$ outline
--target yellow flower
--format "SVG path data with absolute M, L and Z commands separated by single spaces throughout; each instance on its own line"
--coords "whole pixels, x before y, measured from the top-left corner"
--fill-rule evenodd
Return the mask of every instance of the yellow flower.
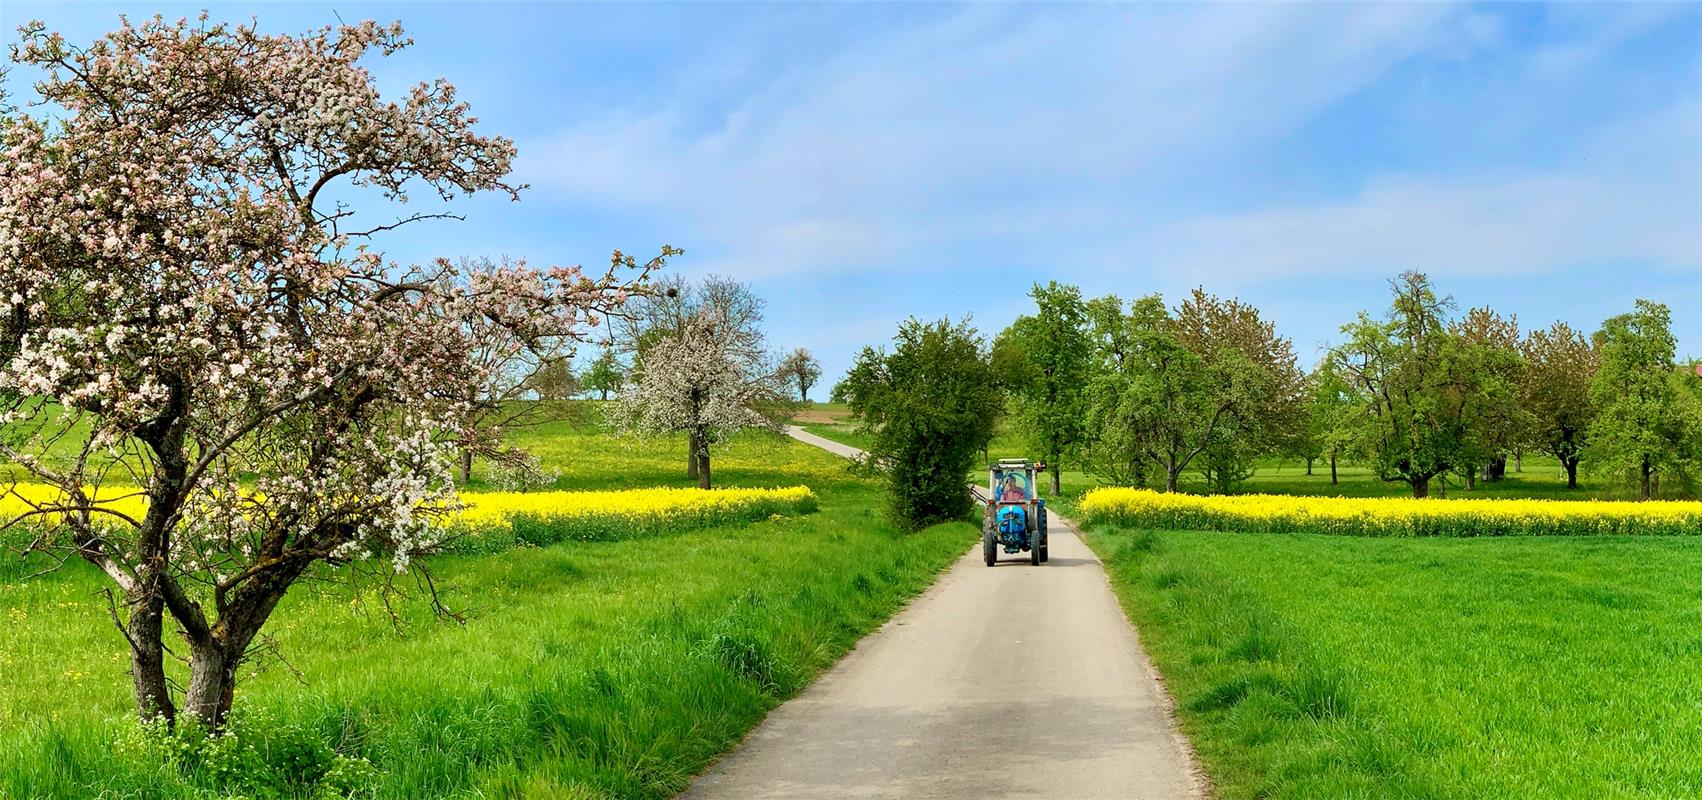
M 490 542 L 452 549 L 487 551 L 516 543 L 533 545 L 566 540 L 610 540 L 675 532 L 714 525 L 764 520 L 776 516 L 815 512 L 819 500 L 806 485 L 778 488 L 742 488 L 707 490 L 692 488 L 658 488 L 611 491 L 513 493 L 509 492 L 461 493 L 461 507 L 449 513 L 439 522 L 451 536 L 486 536 L 495 531 L 513 532 L 506 545 Z M 0 497 L 0 515 L 12 518 L 61 501 L 64 493 L 46 484 L 17 484 L 14 494 Z M 145 515 L 146 501 L 132 486 L 103 491 L 96 502 L 137 519 Z M 114 518 L 95 514 L 96 524 L 111 524 Z M 56 521 L 51 513 L 41 519 L 43 525 Z
M 612 491 L 518 493 L 495 492 L 463 494 L 461 500 L 465 507 L 446 520 L 446 527 L 476 540 L 511 533 L 516 544 L 541 545 L 561 541 L 608 541 L 677 532 L 716 525 L 758 521 L 791 514 L 815 512 L 818 497 L 806 486 L 766 489 L 703 489 L 659 488 Z M 490 550 L 493 544 L 475 542 L 463 547 L 451 539 L 450 550 Z
M 1702 535 L 1702 503 L 1675 501 L 1639 502 L 1537 500 L 1533 499 L 1447 499 L 1305 497 L 1278 495 L 1195 496 L 1126 488 L 1099 488 L 1086 493 L 1080 504 L 1080 513 L 1089 522 L 1106 522 L 1134 527 L 1261 532 L 1311 532 L 1356 535 L 1409 536 L 1441 535 L 1462 536 L 1495 535 L 1635 534 Z

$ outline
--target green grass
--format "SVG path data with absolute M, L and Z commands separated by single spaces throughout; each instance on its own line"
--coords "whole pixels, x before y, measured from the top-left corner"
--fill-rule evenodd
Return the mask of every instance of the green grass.
M 297 585 L 268 626 L 288 664 L 273 660 L 243 672 L 238 712 L 267 722 L 251 741 L 258 755 L 227 754 L 178 767 L 159 767 L 156 752 L 136 746 L 122 640 L 107 618 L 101 576 L 76 562 L 54 575 L 22 582 L 23 564 L 0 577 L 0 797 L 178 798 L 267 793 L 292 771 L 313 773 L 279 791 L 284 796 L 309 796 L 328 753 L 371 761 L 370 797 L 616 798 L 668 796 L 684 788 L 688 779 L 921 589 L 975 537 L 972 525 L 956 523 L 905 536 L 884 520 L 877 486 L 850 477 L 836 457 L 768 434 L 735 438 L 720 454 L 717 482 L 726 485 L 810 484 L 822 499 L 817 514 L 645 540 L 557 545 L 484 556 L 440 556 L 431 560 L 451 604 L 471 614 L 466 625 L 436 619 L 417 592 L 401 601 L 402 630 L 393 629 L 374 590 L 322 582 Z M 587 426 L 564 424 L 527 430 L 563 489 L 686 484 L 682 441 L 616 441 Z
M 1178 704 L 1183 725 L 1223 798 L 1587 798 L 1702 797 L 1702 588 L 1702 540 L 1668 537 L 1398 540 L 1292 535 L 1100 530 L 1088 537 Z

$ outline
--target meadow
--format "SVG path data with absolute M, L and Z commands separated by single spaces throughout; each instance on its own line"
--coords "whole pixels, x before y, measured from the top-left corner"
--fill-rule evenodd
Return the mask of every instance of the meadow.
M 409 592 L 396 603 L 394 624 L 376 587 L 312 580 L 292 589 L 268 630 L 277 645 L 245 670 L 227 743 L 194 747 L 135 727 L 122 640 L 107 616 L 102 578 L 77 562 L 43 578 L 21 579 L 36 564 L 6 563 L 0 579 L 0 798 L 184 798 L 193 797 L 666 797 L 682 789 L 693 775 L 934 578 L 975 536 L 971 525 L 954 523 L 905 536 L 883 519 L 877 485 L 851 476 L 838 458 L 769 433 L 738 436 L 717 453 L 716 484 L 732 487 L 809 486 L 816 507 L 625 541 L 580 541 L 429 559 L 449 604 L 469 618 L 461 624 L 434 615 L 423 593 Z M 560 491 L 686 486 L 683 440 L 622 440 L 579 420 L 517 431 L 516 438 L 539 454 Z
M 1223 798 L 1687 798 L 1702 795 L 1702 607 L 1702 539 L 1660 536 L 1395 539 L 1319 535 L 1140 530 L 1099 526 L 1089 535 L 1148 651 L 1175 697 L 1183 726 Z
M 1695 534 L 1702 503 L 1567 503 L 1625 497 L 1624 491 L 1590 481 L 1570 492 L 1554 462 L 1527 456 L 1523 471 L 1470 491 L 1454 486 L 1449 500 L 1411 501 L 1401 485 L 1381 482 L 1361 467 L 1340 465 L 1340 484 L 1330 485 L 1327 462 L 1316 465 L 1312 477 L 1296 462 L 1267 461 L 1242 489 L 1249 493 L 1226 497 L 1106 490 L 1109 502 L 1085 535 L 1177 703 L 1177 714 L 1220 798 L 1687 798 L 1702 794 L 1702 607 L 1702 537 L 1623 534 L 1666 530 L 1664 521 L 1642 529 L 1616 518 L 1678 513 L 1683 534 Z M 1060 507 L 1085 519 L 1094 515 L 1085 494 L 1098 485 L 1089 475 L 1066 469 Z M 989 448 L 994 457 L 1031 455 L 1006 427 Z M 824 436 L 856 443 L 849 423 L 841 420 L 805 426 Z M 1413 524 L 1412 503 L 1450 519 Z M 1461 538 L 1482 533 L 1562 533 L 1570 535 Z M 1332 519 L 1331 533 L 1296 532 Z M 1367 525 L 1385 505 L 1390 526 Z M 1163 529 L 1184 521 L 1197 530 Z

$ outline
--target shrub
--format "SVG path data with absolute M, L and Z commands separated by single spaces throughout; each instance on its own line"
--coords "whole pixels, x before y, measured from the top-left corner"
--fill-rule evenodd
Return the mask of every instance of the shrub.
M 841 386 L 850 398 L 851 411 L 874 436 L 871 453 L 875 466 L 887 473 L 890 490 L 890 509 L 895 520 L 912 529 L 968 516 L 972 506 L 964 482 L 976 458 L 991 440 L 994 423 L 1002 409 L 999 383 L 977 333 L 964 322 L 953 325 L 947 320 L 926 324 L 910 319 L 900 327 L 892 354 L 866 347 Z

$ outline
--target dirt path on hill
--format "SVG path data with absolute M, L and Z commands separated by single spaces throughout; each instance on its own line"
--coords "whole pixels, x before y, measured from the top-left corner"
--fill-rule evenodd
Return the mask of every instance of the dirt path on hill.
M 924 593 L 800 695 L 773 711 L 742 745 L 698 777 L 686 798 L 1137 798 L 1158 800 L 1204 797 L 1209 792 L 1170 716 L 1168 702 L 1106 580 L 1101 564 L 1066 521 L 1051 517 L 1051 562 L 1039 567 L 1011 558 L 990 569 L 981 562 L 979 543 Z M 861 452 L 792 427 L 792 437 L 848 457 Z

